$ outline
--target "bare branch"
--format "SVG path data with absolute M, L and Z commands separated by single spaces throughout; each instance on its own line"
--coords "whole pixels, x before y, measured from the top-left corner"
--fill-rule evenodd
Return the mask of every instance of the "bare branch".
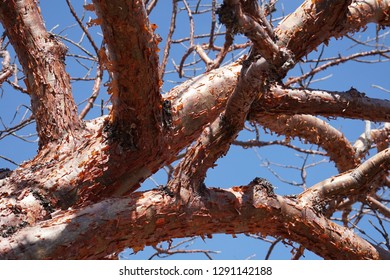
M 332 66 L 333 66 L 350 61 L 359 57 L 363 57 L 377 55 L 390 53 L 390 49 L 385 49 L 383 50 L 374 50 L 366 52 L 361 52 L 348 56 L 335 59 L 329 62 L 319 66 L 306 73 L 305 74 L 295 78 L 289 78 L 287 82 L 286 81 L 285 86 L 288 86 L 294 83 L 296 83 L 316 74 Z
M 0 7 L 0 19 L 14 48 L 23 67 L 26 78 L 27 89 L 31 96 L 32 109 L 35 116 L 39 138 L 39 143 L 41 148 L 48 143 L 61 139 L 64 135 L 70 133 L 72 136 L 77 138 L 78 132 L 83 126 L 77 114 L 77 109 L 71 94 L 71 88 L 68 74 L 66 73 L 64 61 L 67 50 L 65 46 L 53 36 L 46 31 L 40 12 L 36 2 L 31 0 L 24 0 L 22 1 L 11 1 L 1 2 Z M 39 57 L 35 54 L 41 54 Z
M 369 159 L 353 170 L 347 173 L 341 174 L 323 181 L 313 186 L 299 196 L 302 205 L 314 205 L 320 201 L 332 198 L 336 196 L 342 196 L 346 195 L 350 196 L 354 194 L 364 194 L 370 189 L 375 180 L 387 174 L 390 166 L 390 149 L 386 149 Z
M 376 209 L 382 214 L 386 217 L 390 218 L 390 209 L 384 205 L 382 203 L 371 196 L 367 196 L 367 201 L 372 208 Z
M 98 17 L 101 22 L 105 42 L 108 48 L 108 54 L 104 62 L 106 67 L 112 74 L 112 80 L 108 90 L 111 95 L 112 106 L 110 124 L 117 138 L 128 143 L 129 149 L 143 149 L 143 144 L 149 139 L 157 139 L 161 117 L 161 108 L 160 83 L 158 71 L 158 63 L 157 46 L 159 42 L 159 38 L 153 34 L 155 25 L 150 25 L 142 0 L 133 1 L 119 0 L 112 1 L 100 0 L 94 0 Z M 129 138 L 133 139 L 130 144 Z M 104 52 L 100 52 L 103 57 Z
M 258 185 L 249 185 L 228 190 L 216 189 L 209 189 L 208 194 L 201 200 L 193 199 L 191 205 L 179 208 L 173 199 L 157 190 L 141 193 L 135 193 L 129 198 L 114 198 L 77 210 L 69 210 L 61 212 L 48 221 L 44 221 L 34 227 L 22 229 L 12 237 L 13 246 L 7 239 L 0 239 L 0 258 L 46 259 L 53 258 L 67 259 L 74 257 L 77 250 L 79 258 L 102 258 L 116 250 L 129 246 L 135 251 L 141 250 L 146 244 L 155 244 L 168 238 L 224 233 L 230 234 L 243 232 L 267 235 L 277 235 L 300 243 L 305 247 L 326 259 L 379 259 L 379 254 L 373 246 L 356 235 L 350 230 L 334 223 L 319 215 L 309 208 L 301 209 L 294 200 L 274 195 L 268 196 L 266 190 Z M 95 234 L 96 227 L 104 234 Z M 92 237 L 95 246 L 88 246 Z M 96 248 L 102 248 L 97 253 Z M 114 248 L 109 244 L 115 244 Z
M 359 162 L 355 157 L 355 151 L 349 141 L 343 136 L 341 132 L 337 130 L 324 121 L 309 115 L 296 115 L 292 116 L 282 115 L 259 115 L 255 118 L 251 118 L 251 120 L 256 121 L 260 124 L 279 134 L 286 135 L 286 137 L 297 137 L 302 138 L 311 143 L 318 145 L 325 150 L 332 161 L 334 161 L 339 171 L 342 172 L 346 171 L 357 166 Z
M 172 42 L 172 37 L 175 30 L 177 11 L 177 0 L 172 0 L 172 7 L 173 7 L 170 25 L 168 34 L 166 40 L 163 56 L 159 71 L 159 74 L 160 80 L 163 80 L 164 75 L 166 67 L 168 60 L 170 49 Z
M 245 148 L 262 147 L 272 145 L 279 145 L 287 147 L 295 150 L 302 153 L 317 155 L 326 156 L 326 153 L 319 151 L 306 149 L 293 145 L 287 139 L 282 141 L 278 140 L 270 141 L 264 141 L 254 140 L 242 141 L 236 140 L 231 144 L 236 145 Z
M 146 8 L 148 14 L 150 14 L 157 4 L 158 2 L 158 0 L 151 0 L 149 4 L 148 2 L 147 10 Z
M 30 124 L 34 121 L 34 119 L 33 115 L 28 118 L 24 120 L 23 120 L 18 124 L 12 127 L 6 128 L 4 130 L 0 130 L 0 140 L 10 135 L 12 135 L 17 131 Z
M 86 35 L 96 54 L 97 55 L 99 55 L 99 49 L 95 43 L 92 37 L 88 31 L 85 27 L 81 20 L 77 15 L 73 7 L 70 2 L 70 0 L 66 0 L 66 2 L 69 8 L 72 15 L 75 19 L 80 27 Z
M 83 119 L 85 119 L 84 118 L 93 106 L 93 104 L 97 97 L 99 93 L 103 76 L 103 70 L 101 66 L 99 64 L 97 67 L 97 72 L 91 96 L 90 97 L 87 104 L 81 112 L 80 114 L 80 118 Z
M 390 101 L 385 99 L 368 98 L 365 94 L 353 88 L 345 92 L 307 89 L 298 89 L 286 88 L 277 85 L 270 87 L 272 88 L 260 97 L 252 106 L 250 114 L 250 118 L 255 119 L 257 114 L 261 114 L 265 112 L 277 114 L 304 114 L 321 115 L 327 117 L 340 117 L 356 119 L 365 119 L 378 122 L 385 121 L 390 121 Z

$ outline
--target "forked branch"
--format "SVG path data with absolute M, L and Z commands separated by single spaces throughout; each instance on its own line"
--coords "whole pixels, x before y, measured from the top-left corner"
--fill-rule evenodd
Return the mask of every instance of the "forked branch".
M 93 0 L 99 18 L 107 47 L 106 56 L 105 66 L 112 75 L 113 79 L 109 86 L 109 92 L 111 96 L 112 108 L 110 122 L 116 137 L 124 142 L 132 138 L 131 149 L 143 149 L 143 144 L 148 140 L 156 138 L 161 124 L 161 106 L 160 85 L 158 66 L 158 48 L 159 38 L 154 35 L 155 26 L 150 23 L 142 0 L 131 1 L 121 0 L 108 1 L 104 0 Z

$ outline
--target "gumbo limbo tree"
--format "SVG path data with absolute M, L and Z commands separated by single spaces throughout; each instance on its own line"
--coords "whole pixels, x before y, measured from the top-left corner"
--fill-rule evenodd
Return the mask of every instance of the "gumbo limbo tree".
M 279 241 L 298 245 L 292 258 L 299 258 L 306 249 L 326 259 L 389 259 L 389 187 L 388 172 L 390 163 L 389 136 L 390 102 L 383 98 L 373 98 L 348 85 L 340 85 L 340 91 L 310 88 L 314 75 L 327 68 L 354 59 L 374 58 L 377 62 L 389 59 L 390 49 L 377 42 L 385 37 L 390 21 L 390 0 L 308 0 L 297 4 L 294 13 L 281 17 L 278 2 L 248 0 L 202 1 L 96 0 L 76 8 L 67 0 L 67 10 L 84 35 L 81 43 L 46 27 L 38 2 L 31 0 L 8 0 L 0 2 L 0 20 L 4 30 L 1 40 L 2 67 L 0 81 L 5 93 L 12 88 L 21 92 L 13 98 L 27 94 L 31 102 L 31 115 L 15 126 L 3 125 L 0 140 L 12 135 L 28 124 L 35 123 L 39 141 L 37 155 L 13 169 L 2 168 L 0 180 L 0 259 L 88 259 L 115 258 L 126 246 L 138 251 L 147 246 L 178 238 L 199 236 L 209 238 L 218 233 L 247 235 L 262 238 L 269 236 Z M 204 183 L 207 171 L 216 165 L 217 160 L 228 153 L 231 145 L 246 147 L 263 146 L 269 144 L 280 144 L 307 154 L 324 155 L 337 167 L 338 174 L 309 186 L 294 195 L 281 195 L 268 180 L 253 175 L 253 180 L 227 189 L 208 186 Z M 365 121 L 368 128 L 354 144 L 327 121 L 338 117 Z M 321 57 L 321 47 L 343 38 L 372 49 L 347 56 Z M 92 95 L 79 111 L 70 83 L 93 79 Z M 359 233 L 358 222 L 367 215 L 380 221 L 377 229 L 383 239 L 374 241 Z M 166 19 L 167 35 L 162 38 L 149 18 L 162 5 L 169 5 L 171 17 Z M 159 187 L 139 191 L 141 183 L 162 168 L 168 170 L 168 181 Z M 86 118 L 102 90 L 109 94 L 109 111 L 96 118 Z M 90 63 L 89 74 L 77 79 L 67 73 L 67 64 L 74 60 L 80 68 Z M 364 42 L 353 37 L 356 31 L 364 31 L 368 24 L 376 25 L 376 40 Z M 174 40 L 182 15 L 187 17 L 189 35 Z M 245 129 L 252 130 L 255 137 L 249 141 L 237 141 L 236 136 Z M 200 16 L 209 21 L 207 34 L 196 33 Z M 290 71 L 305 64 L 315 65 L 300 76 L 292 76 Z M 165 91 L 169 75 L 175 75 L 179 84 Z M 311 149 L 296 146 L 288 139 L 298 139 L 311 145 Z M 180 62 L 175 63 L 173 50 L 183 45 Z M 275 139 L 270 142 L 263 141 L 261 131 L 272 134 Z M 378 123 L 375 129 L 369 129 L 370 122 Z M 307 58 L 314 53 L 318 55 L 316 59 Z M 307 169 L 301 167 L 302 179 Z

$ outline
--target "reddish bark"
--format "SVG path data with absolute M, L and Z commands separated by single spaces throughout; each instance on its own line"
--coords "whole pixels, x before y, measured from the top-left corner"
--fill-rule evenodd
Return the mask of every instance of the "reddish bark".
M 67 51 L 66 46 L 52 35 L 46 31 L 39 9 L 35 1 L 29 0 L 21 1 L 2 1 L 0 4 L 0 20 L 7 31 L 7 35 L 15 50 L 22 65 L 24 73 L 26 77 L 25 82 L 31 98 L 31 103 L 37 125 L 37 129 L 40 147 L 50 143 L 61 139 L 66 135 L 77 138 L 83 125 L 78 116 L 77 111 L 72 95 L 69 76 L 65 70 L 65 55 Z
M 241 26 L 267 60 L 242 60 L 204 74 L 180 85 L 168 93 L 163 101 L 159 91 L 158 44 L 141 1 L 111 1 L 93 0 L 108 48 L 99 51 L 99 60 L 112 75 L 110 90 L 113 106 L 110 115 L 84 123 L 80 121 L 71 93 L 69 78 L 64 69 L 63 57 L 65 53 L 64 46 L 46 31 L 36 1 L 4 1 L 0 5 L 0 19 L 23 67 L 37 125 L 41 148 L 37 156 L 17 169 L 8 177 L 0 180 L 0 229 L 3 236 L 0 240 L 0 258 L 103 258 L 112 253 L 117 253 L 127 245 L 138 251 L 145 246 L 176 237 L 225 233 L 232 234 L 245 232 L 284 237 L 296 242 L 325 258 L 340 259 L 373 259 L 384 258 L 377 249 L 351 231 L 329 221 L 323 214 L 322 201 L 334 196 L 365 195 L 369 192 L 367 180 L 382 180 L 389 167 L 388 149 L 360 165 L 351 144 L 335 130 L 314 117 L 301 114 L 340 116 L 388 121 L 388 103 L 347 93 L 337 102 L 331 98 L 340 94 L 301 91 L 288 89 L 289 96 L 275 84 L 275 79 L 280 78 L 303 56 L 333 36 L 338 37 L 357 30 L 371 22 L 389 26 L 389 1 L 315 1 L 306 1 L 275 29 L 275 39 L 270 31 L 263 34 L 250 33 L 264 20 L 252 13 L 247 19 L 245 9 L 239 11 Z M 227 152 L 230 144 L 244 124 L 249 112 L 250 119 L 289 137 L 301 137 L 324 148 L 341 172 L 355 170 L 337 178 L 330 178 L 335 184 L 321 183 L 295 199 L 275 195 L 263 182 L 253 181 L 251 185 L 224 190 L 200 188 L 206 172 L 220 156 Z M 185 185 L 175 197 L 158 190 L 135 193 L 141 182 L 165 165 L 174 161 L 176 155 L 196 140 L 195 146 L 187 154 L 170 185 L 173 190 Z M 383 112 L 364 113 L 365 104 L 370 104 L 370 109 L 379 106 Z M 314 104 L 337 108 L 321 111 Z M 354 108 L 345 113 L 345 104 L 353 102 Z M 270 96 L 281 101 L 278 109 Z M 383 150 L 389 142 L 381 139 Z M 235 5 L 241 1 L 228 1 Z
M 353 168 L 356 167 L 359 162 L 357 158 L 355 158 L 355 151 L 347 139 L 343 136 L 341 132 L 337 130 L 322 120 L 318 118 L 308 115 L 298 115 L 298 114 L 291 116 L 281 114 L 275 115 L 263 115 L 259 114 L 256 118 L 251 118 L 260 124 L 274 132 L 285 135 L 288 138 L 293 138 L 298 137 L 323 148 L 327 153 L 330 159 L 333 161 L 340 172 L 344 172 Z
M 279 86 L 274 86 L 267 92 L 256 102 L 252 106 L 251 119 L 257 119 L 257 117 L 265 112 L 268 114 L 284 114 L 288 115 L 299 114 L 309 114 L 320 115 L 326 117 L 342 117 L 354 119 L 369 119 L 378 122 L 389 122 L 390 118 L 389 112 L 390 108 L 390 102 L 386 100 L 366 97 L 365 93 L 360 92 L 353 88 L 350 89 L 345 92 L 340 92 L 320 90 L 287 88 L 283 88 Z
M 294 200 L 274 195 L 261 184 L 252 183 L 248 186 L 234 187 L 228 190 L 211 189 L 201 198 L 195 198 L 184 205 L 178 205 L 176 201 L 159 190 L 153 190 L 143 193 L 136 193 L 127 198 L 110 199 L 76 211 L 69 211 L 65 215 L 60 213 L 47 222 L 29 229 L 21 230 L 17 236 L 0 242 L 0 255 L 4 258 L 19 258 L 40 259 L 53 258 L 68 259 L 76 258 L 89 259 L 104 258 L 110 254 L 124 248 L 130 244 L 134 251 L 142 250 L 144 246 L 155 244 L 163 240 L 198 235 L 211 238 L 212 234 L 219 233 L 233 234 L 244 233 L 279 236 L 298 242 L 327 259 L 379 259 L 379 254 L 375 248 L 366 241 L 358 237 L 350 230 L 329 221 L 320 214 L 309 208 L 303 208 Z M 105 234 L 96 234 L 96 230 Z

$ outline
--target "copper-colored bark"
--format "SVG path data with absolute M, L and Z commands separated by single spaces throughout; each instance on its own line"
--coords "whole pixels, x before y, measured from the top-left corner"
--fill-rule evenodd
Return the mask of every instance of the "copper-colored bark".
M 161 123 L 161 108 L 160 85 L 158 70 L 158 39 L 154 35 L 141 0 L 128 1 L 124 0 L 105 1 L 95 0 L 96 12 L 100 19 L 105 41 L 108 47 L 105 66 L 112 74 L 113 79 L 108 90 L 111 95 L 112 108 L 110 121 L 118 136 L 124 138 L 126 142 L 133 141 L 131 149 L 144 149 L 148 142 L 141 139 L 152 139 L 157 137 L 159 127 Z
M 252 113 L 250 118 L 257 119 L 256 115 L 265 112 L 273 114 L 285 114 L 289 115 L 296 114 L 305 114 L 320 115 L 325 117 L 336 116 L 354 119 L 368 119 L 379 122 L 390 122 L 390 101 L 376 98 L 371 98 L 353 88 L 344 92 L 340 92 L 320 90 L 305 89 L 283 88 L 279 86 L 275 86 L 252 105 Z
M 5 237 L 0 237 L 0 258 L 102 258 L 127 246 L 137 250 L 151 244 L 177 237 L 223 233 L 232 234 L 246 232 L 283 237 L 295 241 L 324 258 L 341 259 L 377 259 L 383 257 L 378 250 L 349 230 L 331 222 L 323 215 L 319 201 L 336 195 L 367 194 L 367 178 L 374 181 L 388 171 L 390 154 L 387 149 L 360 165 L 352 146 L 339 132 L 313 116 L 303 114 L 341 116 L 374 120 L 388 120 L 388 104 L 347 92 L 338 104 L 326 94 L 288 89 L 290 95 L 283 95 L 284 90 L 274 85 L 275 78 L 281 78 L 294 63 L 322 43 L 360 28 L 370 21 L 389 26 L 389 1 L 359 1 L 349 5 L 351 1 L 306 1 L 275 29 L 277 42 L 265 44 L 268 61 L 240 61 L 201 75 L 178 86 L 166 95 L 163 102 L 159 92 L 158 41 L 154 35 L 141 0 L 128 1 L 120 0 L 111 1 L 93 0 L 108 50 L 100 50 L 100 60 L 112 75 L 109 91 L 112 96 L 113 109 L 110 115 L 83 124 L 77 116 L 68 76 L 65 72 L 63 58 L 65 51 L 64 46 L 46 31 L 36 2 L 24 0 L 0 2 L 0 19 L 23 67 L 40 138 L 41 149 L 37 156 L 0 181 L 0 230 Z M 277 196 L 257 181 L 249 185 L 228 190 L 206 189 L 194 194 L 188 186 L 181 191 L 179 196 L 172 196 L 160 190 L 134 193 L 140 183 L 163 166 L 174 161 L 177 154 L 197 139 L 194 149 L 190 149 L 178 170 L 185 170 L 184 175 L 170 182 L 172 189 L 189 182 L 201 185 L 205 173 L 227 149 L 244 124 L 248 111 L 251 119 L 283 135 L 303 138 L 324 148 L 341 172 L 354 169 L 345 175 L 348 185 L 337 186 L 338 177 L 329 179 L 335 184 L 319 184 L 296 199 Z M 382 112 L 366 113 L 363 109 L 368 104 L 380 107 Z M 321 113 L 313 103 L 337 107 Z M 337 110 L 352 102 L 356 107 L 348 112 Z M 265 41 L 251 33 L 250 38 L 260 44 Z M 278 109 L 269 97 L 281 99 Z M 325 185 L 330 195 L 318 195 Z M 387 131 L 380 142 L 387 143 Z M 344 190 L 345 186 L 350 187 L 351 193 Z M 369 176 L 363 180 L 360 173 Z
M 331 126 L 321 119 L 308 115 L 298 115 L 298 114 L 291 116 L 281 114 L 275 115 L 262 115 L 258 114 L 257 118 L 251 118 L 265 127 L 276 133 L 285 135 L 293 138 L 298 137 L 306 140 L 323 148 L 328 154 L 330 158 L 336 165 L 339 171 L 343 172 L 356 167 L 359 161 L 355 157 L 355 151 L 350 143 L 342 134 L 342 133 Z
M 63 259 L 74 258 L 93 259 L 106 257 L 111 253 L 130 246 L 137 251 L 148 245 L 152 245 L 164 240 L 189 236 L 210 236 L 215 233 L 235 234 L 244 232 L 257 234 L 279 236 L 296 241 L 327 259 L 378 259 L 379 255 L 375 248 L 366 241 L 358 237 L 350 230 L 329 221 L 311 209 L 301 208 L 296 201 L 278 196 L 269 195 L 261 185 L 250 184 L 249 186 L 235 187 L 229 190 L 209 189 L 206 195 L 200 199 L 195 199 L 186 205 L 178 206 L 176 201 L 160 191 L 154 190 L 140 194 L 133 194 L 130 198 L 110 199 L 73 213 L 69 211 L 66 215 L 60 214 L 51 220 L 29 230 L 21 230 L 16 237 L 0 241 L 0 255 L 4 258 L 30 258 L 34 259 L 59 258 Z M 96 231 L 105 233 L 96 235 Z
M 40 147 L 41 147 L 53 141 L 59 140 L 64 136 L 77 137 L 83 125 L 77 114 L 77 109 L 73 99 L 69 76 L 65 70 L 65 55 L 67 50 L 64 44 L 46 31 L 39 9 L 36 2 L 32 0 L 25 0 L 21 1 L 2 1 L 0 4 L 0 21 L 6 29 L 7 35 L 15 50 L 23 67 L 23 71 L 26 76 L 25 82 L 29 93 L 31 97 L 31 103 L 37 126 Z

